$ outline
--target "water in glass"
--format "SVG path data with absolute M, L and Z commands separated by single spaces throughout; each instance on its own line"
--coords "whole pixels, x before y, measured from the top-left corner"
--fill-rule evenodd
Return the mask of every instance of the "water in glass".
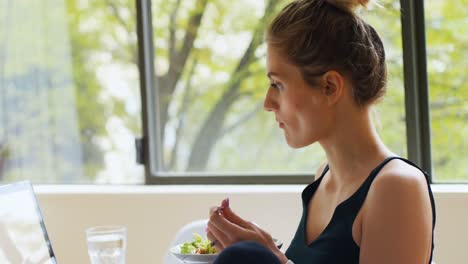
M 125 234 L 113 233 L 100 233 L 102 234 L 88 235 L 87 241 L 88 245 L 88 252 L 91 260 L 91 264 L 125 264 L 125 247 L 126 241 Z
M 104 229 L 100 228 L 89 229 L 87 238 L 88 242 L 88 253 L 91 260 L 91 264 L 125 264 L 125 251 L 126 237 L 125 230 L 112 230 L 108 228 Z

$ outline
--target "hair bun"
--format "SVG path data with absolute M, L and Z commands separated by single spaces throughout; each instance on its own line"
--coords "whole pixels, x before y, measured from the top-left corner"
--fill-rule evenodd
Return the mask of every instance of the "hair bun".
M 360 6 L 365 7 L 366 7 L 370 0 L 325 0 L 329 3 L 345 11 L 352 13 L 354 13 L 354 10 Z

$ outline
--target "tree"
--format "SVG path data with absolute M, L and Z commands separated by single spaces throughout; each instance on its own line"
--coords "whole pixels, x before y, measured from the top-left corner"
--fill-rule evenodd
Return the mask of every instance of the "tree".
M 467 180 L 468 171 L 466 150 L 468 146 L 466 139 L 468 132 L 468 79 L 466 75 L 468 68 L 467 55 L 468 39 L 464 33 L 468 23 L 466 19 L 468 12 L 468 0 L 460 1 L 428 1 L 426 5 L 428 70 L 431 114 L 432 150 L 433 164 L 435 171 L 435 179 L 444 181 Z
M 47 6 L 46 0 L 32 4 L 28 1 L 4 1 L 0 3 L 0 91 L 2 129 L 0 133 L 0 172 L 2 166 L 7 179 L 18 179 L 39 171 L 46 171 L 50 177 L 45 181 L 96 181 L 96 175 L 104 170 L 106 155 L 118 147 L 112 136 L 119 132 L 109 129 L 109 120 L 117 120 L 137 137 L 141 130 L 139 109 L 130 111 L 131 96 L 139 97 L 135 0 L 67 1 L 65 6 Z M 212 171 L 311 171 L 325 158 L 318 146 L 292 151 L 285 145 L 282 133 L 274 128 L 274 118 L 260 109 L 268 82 L 265 76 L 265 44 L 262 36 L 268 22 L 289 0 L 248 1 L 196 0 L 152 0 L 156 78 L 160 99 L 154 112 L 160 116 L 163 157 L 162 171 L 177 172 Z M 433 155 L 437 179 L 466 179 L 466 155 L 456 155 L 466 150 L 467 87 L 464 73 L 468 67 L 465 57 L 467 40 L 463 32 L 466 27 L 466 0 L 460 2 L 442 1 L 427 1 L 426 8 Z M 389 77 L 387 96 L 376 108 L 378 128 L 384 140 L 398 155 L 406 156 L 406 138 L 400 14 L 398 0 L 379 1 L 385 8 L 372 7 L 361 14 L 377 29 L 386 46 Z M 127 74 L 136 76 L 126 78 L 125 86 L 132 90 L 131 95 L 119 95 L 109 81 L 118 77 L 111 74 Z M 31 48 L 22 48 L 24 54 L 14 53 L 20 58 L 15 65 L 7 60 L 14 47 L 34 47 L 28 43 L 43 47 L 37 55 Z M 20 10 L 29 19 L 7 23 Z M 28 34 L 12 34 L 14 27 L 28 28 Z M 40 127 L 51 131 L 52 138 L 43 137 Z M 118 68 L 118 71 L 102 73 L 103 69 Z M 27 166 L 29 173 L 13 169 Z M 44 105 L 50 105 L 51 112 L 44 111 Z M 41 80 L 34 91 L 35 80 Z M 67 96 L 65 90 L 74 91 Z M 68 136 L 58 131 L 68 131 Z
M 169 123 L 174 118 L 176 136 L 173 145 L 166 149 L 167 157 L 165 164 L 165 169 L 170 171 L 176 169 L 181 137 L 188 128 L 184 125 L 187 118 L 187 112 L 197 100 L 192 91 L 192 80 L 196 66 L 205 65 L 212 68 L 211 72 L 215 74 L 218 66 L 207 61 L 214 53 L 208 46 L 203 49 L 194 47 L 195 41 L 205 37 L 198 34 L 203 22 L 217 27 L 225 18 L 229 4 L 216 1 L 199 0 L 195 3 L 193 8 L 185 10 L 189 15 L 185 18 L 180 20 L 181 5 L 182 1 L 172 1 L 172 7 L 167 7 L 160 1 L 152 4 L 161 8 L 162 13 L 156 13 L 155 20 L 160 22 L 163 11 L 170 15 L 168 24 L 162 24 L 160 28 L 169 28 L 168 35 L 156 29 L 156 42 L 161 35 L 165 36 L 168 43 L 167 50 L 161 51 L 161 47 L 156 45 L 156 60 L 166 59 L 167 63 L 167 71 L 156 76 L 159 87 L 160 102 L 158 112 L 160 116 L 162 141 L 165 142 Z M 210 97 L 209 108 L 201 120 L 198 131 L 193 138 L 185 168 L 188 171 L 201 171 L 205 170 L 212 151 L 219 139 L 250 118 L 253 113 L 248 113 L 242 116 L 232 125 L 225 123 L 226 117 L 234 104 L 243 97 L 252 95 L 241 90 L 242 81 L 249 79 L 253 75 L 257 75 L 261 72 L 254 67 L 258 59 L 255 53 L 262 44 L 263 33 L 267 22 L 279 5 L 280 1 L 276 0 L 266 1 L 266 6 L 258 22 L 251 25 L 245 25 L 241 29 L 250 35 L 250 41 L 239 60 L 230 63 L 238 63 L 231 71 L 229 79 L 222 84 L 217 86 L 217 98 Z M 182 93 L 182 101 L 176 115 L 170 116 L 169 111 L 171 105 L 177 104 L 177 85 L 185 86 Z M 209 12 L 209 7 L 216 8 L 217 13 L 206 17 L 205 13 Z M 184 70 L 187 71 L 187 76 L 183 76 Z M 177 33 L 183 36 L 177 39 Z M 257 112 L 258 106 L 252 111 Z M 225 71 L 230 67 L 223 67 Z M 222 34 L 226 32 L 218 32 Z

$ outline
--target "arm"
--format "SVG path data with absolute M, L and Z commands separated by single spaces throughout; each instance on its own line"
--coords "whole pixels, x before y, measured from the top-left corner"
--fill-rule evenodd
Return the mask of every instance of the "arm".
M 426 182 L 422 173 L 413 167 L 403 167 L 405 169 L 382 174 L 375 179 L 367 198 L 367 204 L 363 212 L 360 263 L 365 264 L 377 263 L 384 264 L 404 264 L 429 263 L 428 259 L 431 248 L 432 224 L 432 212 Z

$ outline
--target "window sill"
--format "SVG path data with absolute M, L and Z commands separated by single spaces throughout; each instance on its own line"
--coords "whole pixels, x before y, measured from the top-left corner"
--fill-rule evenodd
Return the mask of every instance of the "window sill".
M 301 193 L 306 185 L 168 185 L 163 185 L 159 186 L 151 185 L 34 185 L 35 192 L 39 194 L 176 194 L 180 193 L 203 194 L 248 193 Z M 443 194 L 447 193 L 452 194 L 460 193 L 463 194 L 468 194 L 468 184 L 434 184 L 432 187 L 433 192 Z

